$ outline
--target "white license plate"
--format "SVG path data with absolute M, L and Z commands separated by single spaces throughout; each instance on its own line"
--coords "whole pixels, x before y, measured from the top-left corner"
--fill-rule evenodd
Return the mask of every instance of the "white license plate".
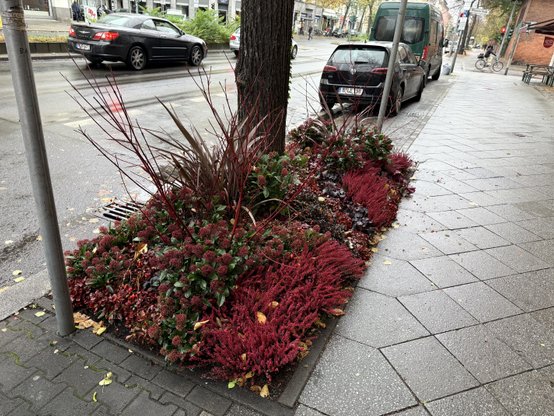
M 341 93 L 351 95 L 362 95 L 364 90 L 360 88 L 352 88 L 342 87 L 339 89 L 339 93 Z
M 85 50 L 90 50 L 90 45 L 86 44 L 75 43 L 75 47 L 78 49 Z

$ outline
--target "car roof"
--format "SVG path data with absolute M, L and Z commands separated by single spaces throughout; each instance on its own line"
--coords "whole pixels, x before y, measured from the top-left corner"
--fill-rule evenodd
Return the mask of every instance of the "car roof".
M 375 46 L 383 48 L 392 49 L 393 43 L 394 42 L 386 41 L 366 41 L 368 42 L 360 41 L 355 41 L 345 44 L 340 45 L 336 48 L 339 49 L 343 49 L 348 48 L 352 46 L 366 46 L 368 47 Z M 404 45 L 404 43 L 400 42 L 399 45 Z

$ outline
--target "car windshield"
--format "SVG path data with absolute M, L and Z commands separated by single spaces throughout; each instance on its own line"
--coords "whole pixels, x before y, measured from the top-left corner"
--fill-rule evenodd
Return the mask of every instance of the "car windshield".
M 424 28 L 424 19 L 422 18 L 406 17 L 401 38 L 401 42 L 408 44 L 413 44 L 421 42 L 423 38 Z M 374 38 L 379 41 L 393 41 L 393 40 L 397 17 L 395 16 L 382 16 L 378 18 L 375 29 Z
M 374 48 L 362 46 L 358 47 L 353 46 L 346 48 L 341 48 L 335 51 L 332 60 L 335 64 L 344 63 L 366 64 L 375 67 L 384 67 L 386 57 L 387 55 L 385 49 L 381 48 Z
M 130 17 L 124 16 L 120 16 L 112 14 L 104 16 L 98 20 L 98 23 L 115 26 L 128 26 L 128 24 L 131 19 Z

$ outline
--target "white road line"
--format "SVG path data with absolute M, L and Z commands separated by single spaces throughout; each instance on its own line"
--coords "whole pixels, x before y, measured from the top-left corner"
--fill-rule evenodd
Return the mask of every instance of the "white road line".
M 76 128 L 80 126 L 84 126 L 96 123 L 93 120 L 89 118 L 84 120 L 76 121 L 63 124 L 65 125 L 72 128 Z

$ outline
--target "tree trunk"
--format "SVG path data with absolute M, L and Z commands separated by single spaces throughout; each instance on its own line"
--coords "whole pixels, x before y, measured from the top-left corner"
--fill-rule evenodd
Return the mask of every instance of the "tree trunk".
M 366 8 L 364 8 L 362 12 L 362 15 L 359 21 L 358 28 L 357 32 L 362 32 L 363 26 L 363 20 L 365 16 Z
M 470 28 L 466 40 L 464 47 L 464 49 L 468 47 L 469 42 L 470 42 L 473 31 L 477 23 L 478 18 L 477 14 L 476 16 L 475 14 Z
M 344 16 L 343 21 L 341 27 L 341 29 L 344 29 L 345 24 L 348 18 L 348 14 L 350 7 L 350 2 L 348 2 Z
M 368 21 L 367 32 L 368 36 L 371 32 L 372 24 L 372 15 L 373 17 L 372 9 L 372 5 L 370 5 L 369 8 Z
M 242 0 L 240 52 L 236 67 L 236 76 L 238 91 L 238 97 L 239 119 L 243 121 L 248 119 L 248 113 L 253 121 L 244 128 L 250 131 L 259 123 L 259 134 L 267 134 L 268 151 L 284 152 L 285 144 L 285 129 L 288 99 L 291 55 L 294 0 Z

